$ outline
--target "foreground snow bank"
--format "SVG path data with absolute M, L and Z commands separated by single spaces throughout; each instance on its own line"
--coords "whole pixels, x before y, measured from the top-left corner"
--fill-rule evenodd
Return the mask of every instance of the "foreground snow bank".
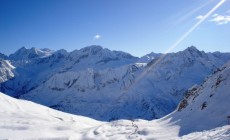
M 20 100 L 15 99 L 1 93 L 0 94 L 0 139 L 41 139 L 39 138 L 46 139 L 56 138 L 67 139 L 74 135 L 76 139 L 81 132 L 81 131 L 85 131 L 89 128 L 100 125 L 102 123 L 95 120 L 88 118 L 69 114 L 54 110 L 28 101 Z
M 0 139 L 21 140 L 19 139 L 28 140 L 36 140 L 40 139 L 44 140 L 48 139 L 69 140 L 78 140 L 82 139 L 91 140 L 106 140 L 129 139 L 137 140 L 141 139 L 143 140 L 147 139 L 164 140 L 179 140 L 177 139 L 188 140 L 192 139 L 196 140 L 200 139 L 205 140 L 211 139 L 220 140 L 226 140 L 230 139 L 230 127 L 229 125 L 221 127 L 211 130 L 200 132 L 194 132 L 190 134 L 186 135 L 182 137 L 178 137 L 182 128 L 177 123 L 166 117 L 158 120 L 149 121 L 143 120 L 121 120 L 105 123 L 100 122 L 89 118 L 78 116 L 73 115 L 54 110 L 28 101 L 21 100 L 15 99 L 4 94 L 0 93 Z

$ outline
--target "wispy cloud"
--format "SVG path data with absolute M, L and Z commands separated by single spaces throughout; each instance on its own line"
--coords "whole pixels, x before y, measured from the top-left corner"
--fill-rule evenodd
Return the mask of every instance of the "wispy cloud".
M 184 22 L 188 19 L 190 18 L 196 13 L 202 9 L 207 6 L 215 0 L 210 0 L 208 1 L 202 5 L 198 7 L 197 7 L 194 9 L 189 9 L 191 10 L 186 12 L 188 13 L 184 14 L 184 12 L 182 15 L 178 15 L 176 18 L 176 21 L 174 16 L 173 20 L 174 24 L 180 24 Z
M 211 22 L 215 23 L 217 25 L 222 25 L 230 23 L 230 10 L 229 10 L 224 13 L 226 14 L 218 14 L 216 13 L 211 16 L 210 17 L 208 21 Z M 200 20 L 201 20 L 205 17 L 202 15 L 197 16 L 195 19 Z
M 213 16 L 212 14 L 212 19 L 208 20 L 211 22 L 213 22 L 217 24 L 217 25 L 221 25 L 225 24 L 230 23 L 230 15 L 224 15 L 214 14 Z
M 94 40 L 100 39 L 101 37 L 101 35 L 97 34 L 94 36 Z

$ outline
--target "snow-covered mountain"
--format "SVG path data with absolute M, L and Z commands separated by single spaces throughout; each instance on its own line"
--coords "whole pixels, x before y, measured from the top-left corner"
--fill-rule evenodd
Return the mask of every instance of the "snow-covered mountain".
M 129 64 L 136 62 L 139 59 L 127 53 L 119 51 L 112 51 L 106 48 L 102 48 L 101 46 L 94 45 L 87 47 L 86 47 L 79 50 L 76 50 L 70 53 L 68 59 L 70 62 L 69 64 L 64 67 L 69 71 L 75 71 L 84 70 L 90 68 L 94 69 L 95 70 L 101 70 L 109 68 L 114 68 Z
M 134 57 L 122 52 L 111 51 L 97 46 L 92 46 L 68 53 L 64 50 L 53 52 L 50 56 L 33 59 L 25 62 L 15 60 L 11 61 L 5 60 L 3 64 L 0 68 L 9 67 L 14 77 L 7 79 L 1 85 L 1 90 L 10 95 L 18 95 L 18 97 L 40 103 L 62 111 L 106 121 L 110 120 L 125 119 L 130 120 L 121 120 L 104 123 L 87 118 L 81 117 L 59 112 L 28 101 L 17 100 L 0 93 L 0 105 L 2 108 L 0 111 L 0 139 L 48 139 L 52 138 L 63 139 L 157 139 L 161 140 L 170 139 L 174 140 L 179 139 L 219 139 L 228 140 L 230 137 L 230 127 L 227 118 L 230 114 L 228 110 L 230 97 L 228 92 L 230 87 L 230 54 L 217 52 L 213 53 L 207 53 L 198 50 L 194 47 L 190 47 L 183 51 L 176 53 L 164 54 L 154 59 L 146 65 L 138 62 L 138 58 Z M 142 120 L 137 120 L 137 118 L 146 119 L 157 119 L 152 121 Z M 225 63 L 224 67 L 219 67 Z M 16 91 L 22 91 L 17 94 Z M 10 132 L 13 131 L 14 135 Z
M 137 62 L 140 63 L 148 63 L 155 59 L 159 58 L 159 57 L 164 54 L 159 53 L 156 53 L 152 52 L 150 53 L 145 55 L 140 58 Z
M 4 60 L 8 59 L 8 56 L 4 54 L 0 53 L 0 59 L 4 59 Z
M 12 54 L 8 57 L 13 60 L 28 60 L 36 58 L 46 57 L 51 55 L 54 52 L 46 48 L 44 49 L 40 49 L 33 47 L 31 49 L 27 49 L 24 47 L 23 47 L 21 48 L 13 54 Z
M 183 97 L 187 90 L 189 88 L 195 84 L 200 84 L 204 81 L 205 77 L 213 72 L 213 71 L 226 62 L 226 60 L 222 60 L 221 57 L 217 57 L 214 59 L 210 59 L 209 56 L 210 55 L 198 50 L 194 47 L 190 47 L 185 50 L 177 53 L 168 54 L 164 56 L 149 63 L 147 67 L 141 74 L 136 76 L 133 83 L 134 83 L 122 96 L 115 100 L 114 104 L 110 110 L 109 108 L 107 114 L 111 114 L 112 118 L 116 119 L 123 118 L 129 119 L 134 118 L 150 119 L 162 117 L 174 110 L 179 102 Z
M 181 129 L 180 133 L 185 134 L 190 133 L 196 131 L 201 131 L 205 129 L 210 129 L 228 124 L 228 117 L 230 117 L 230 110 L 228 109 L 230 105 L 230 91 L 229 93 L 230 87 L 230 61 L 222 67 L 216 70 L 212 75 L 208 77 L 204 83 L 198 86 L 194 86 L 187 91 L 183 100 L 179 104 L 177 113 L 168 116 L 168 118 L 172 117 L 171 121 L 179 120 L 176 124 L 180 125 Z
M 136 118 L 148 119 L 159 118 L 173 111 L 186 92 L 188 88 L 195 84 L 201 84 L 206 76 L 210 74 L 220 66 L 230 59 L 230 54 L 223 54 L 219 53 L 218 55 L 197 50 L 195 47 L 190 47 L 183 51 L 176 53 L 172 53 L 164 55 L 153 60 L 146 65 L 139 64 L 137 58 L 122 52 L 111 51 L 98 46 L 91 46 L 68 53 L 65 51 L 59 51 L 48 57 L 37 60 L 18 68 L 22 71 L 24 79 L 20 77 L 3 84 L 4 90 L 7 94 L 12 95 L 16 92 L 19 93 L 20 98 L 27 99 L 63 111 L 75 114 L 87 116 L 100 120 L 129 119 Z
M 98 46 L 90 46 L 82 49 L 73 51 L 69 53 L 64 50 L 59 50 L 52 53 L 52 55 L 44 57 L 40 57 L 36 59 L 30 59 L 30 61 L 14 60 L 13 63 L 14 66 L 17 67 L 17 71 L 20 74 L 12 80 L 7 82 L 3 84 L 3 88 L 2 91 L 7 94 L 12 96 L 17 97 L 30 91 L 34 89 L 40 85 L 45 82 L 52 76 L 56 74 L 61 73 L 73 71 L 76 72 L 80 71 L 84 71 L 88 69 L 101 70 L 109 68 L 115 68 L 130 64 L 135 62 L 138 58 L 126 53 L 117 51 L 111 51 L 105 48 Z M 22 54 L 17 57 L 23 58 L 26 57 Z M 19 54 L 17 52 L 21 52 L 20 50 L 26 50 L 22 48 L 22 49 L 18 50 L 15 54 Z M 32 49 L 27 49 L 30 50 Z
M 13 72 L 15 68 L 15 67 L 11 65 L 10 61 L 6 60 L 0 58 L 0 83 L 4 82 L 14 77 L 14 72 Z M 0 86 L 1 88 L 1 84 Z

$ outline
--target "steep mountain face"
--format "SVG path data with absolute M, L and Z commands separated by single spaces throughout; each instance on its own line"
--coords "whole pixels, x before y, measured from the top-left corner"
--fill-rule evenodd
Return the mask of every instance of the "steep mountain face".
M 13 72 L 15 68 L 15 67 L 11 65 L 10 61 L 6 60 L 4 60 L 0 58 L 0 86 L 1 88 L 1 83 L 2 83 L 14 77 L 14 72 Z
M 206 76 L 210 74 L 221 65 L 226 62 L 227 54 L 224 54 L 224 58 L 220 55 L 217 57 L 198 50 L 194 47 L 191 47 L 181 52 L 164 55 L 155 59 L 146 65 L 141 65 L 140 63 L 134 64 L 136 58 L 130 56 L 122 52 L 120 55 L 97 46 L 93 46 L 72 52 L 65 60 L 64 66 L 58 72 L 54 73 L 35 88 L 20 96 L 20 98 L 31 100 L 51 107 L 63 111 L 91 117 L 100 120 L 128 119 L 137 118 L 148 119 L 159 118 L 173 111 L 186 92 L 188 88 L 195 84 L 201 84 Z M 229 59 L 230 59 L 230 55 L 228 54 Z
M 228 117 L 230 117 L 230 111 L 228 108 L 230 105 L 230 92 L 229 94 L 230 86 L 230 61 L 219 69 L 216 70 L 212 75 L 208 77 L 204 83 L 198 86 L 194 86 L 186 92 L 184 99 L 180 103 L 176 112 L 168 116 L 168 118 L 173 118 L 170 120 L 181 126 L 180 134 L 187 134 L 196 131 L 201 131 L 205 129 L 211 129 L 222 126 L 228 124 Z
M 34 47 L 30 49 L 25 49 L 27 48 L 23 47 L 21 48 L 13 54 L 12 54 L 8 57 L 12 60 L 17 60 L 15 61 L 22 60 L 28 60 L 36 58 L 46 57 L 51 55 L 54 52 L 48 49 L 42 49 L 34 48 Z

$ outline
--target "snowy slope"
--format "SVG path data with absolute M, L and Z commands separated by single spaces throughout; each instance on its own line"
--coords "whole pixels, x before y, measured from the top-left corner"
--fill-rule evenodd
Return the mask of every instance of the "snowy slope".
M 181 126 L 180 134 L 186 134 L 195 131 L 200 131 L 206 129 L 211 129 L 216 127 L 225 125 L 228 123 L 227 116 L 230 116 L 230 112 L 229 108 L 230 104 L 230 77 L 230 60 L 226 65 L 214 72 L 215 73 L 208 78 L 203 84 L 199 86 L 195 86 L 188 91 L 184 98 L 181 102 L 178 107 L 178 112 L 168 116 L 168 118 L 172 117 L 171 121 L 181 120 L 175 123 Z
M 4 60 L 0 58 L 0 83 L 4 82 L 14 77 L 14 72 L 13 72 L 15 68 L 10 62 L 11 61 L 5 60 Z M 1 84 L 0 86 L 1 88 Z
M 20 98 L 26 99 L 58 109 L 70 113 L 91 117 L 100 120 L 128 119 L 137 118 L 148 119 L 159 118 L 173 111 L 174 110 L 188 88 L 195 84 L 201 84 L 206 76 L 210 74 L 221 65 L 227 61 L 225 56 L 223 59 L 220 54 L 218 57 L 212 56 L 196 49 L 195 47 L 191 47 L 183 51 L 166 55 L 165 57 L 156 59 L 150 62 L 147 66 L 138 64 L 120 65 L 120 67 L 116 67 L 117 61 L 122 63 L 127 61 L 126 60 L 122 61 L 115 60 L 100 64 L 95 62 L 108 60 L 112 60 L 107 57 L 118 57 L 123 56 L 127 57 L 125 53 L 118 56 L 112 52 L 97 46 L 91 46 L 74 52 L 68 57 L 77 62 L 66 60 L 66 64 L 71 65 L 68 69 L 64 66 L 65 70 L 52 75 L 45 81 L 34 89 L 21 96 Z M 161 59 L 158 64 L 153 64 L 159 59 Z M 114 64 L 115 68 L 110 67 L 110 64 Z M 90 104 L 91 108 L 87 108 Z
M 196 140 L 200 139 L 207 140 L 211 139 L 218 140 L 226 140 L 230 139 L 230 127 L 227 121 L 227 117 L 230 113 L 228 108 L 230 105 L 230 98 L 229 94 L 230 86 L 230 61 L 222 67 L 218 69 L 200 85 L 194 86 L 188 90 L 184 98 L 180 103 L 175 111 L 161 119 L 149 121 L 143 120 L 120 120 L 107 123 L 103 123 L 90 119 L 59 112 L 27 101 L 17 100 L 0 93 L 0 104 L 1 108 L 0 112 L 0 139 L 46 139 L 54 138 L 59 139 L 99 139 L 97 140 L 106 139 L 137 139 L 176 140 L 178 139 L 187 140 L 191 139 Z
M 187 135 L 185 135 L 181 137 L 172 139 L 173 140 L 229 140 L 230 138 L 230 127 L 228 124 L 227 126 L 219 127 L 211 130 L 199 132 L 194 132 Z
M 107 123 L 99 122 L 85 117 L 77 116 L 53 110 L 49 108 L 27 101 L 15 99 L 4 94 L 0 93 L 0 104 L 1 108 L 0 113 L 0 139 L 9 139 L 13 140 L 28 139 L 38 140 L 43 139 L 60 139 L 65 140 L 69 139 L 74 140 L 86 139 L 103 140 L 132 139 L 134 140 L 139 139 L 145 140 L 149 139 L 162 140 L 201 140 L 199 139 L 207 140 L 211 139 L 218 140 L 228 140 L 230 137 L 230 126 L 228 125 L 216 128 L 209 130 L 198 132 L 193 132 L 187 135 L 180 135 L 181 127 L 177 122 L 173 122 L 167 117 L 157 120 L 150 121 L 142 120 L 120 120 Z M 173 112 L 172 116 L 178 113 L 177 112 Z
M 52 139 L 50 138 L 68 139 L 72 137 L 70 136 L 75 136 L 76 140 L 79 134 L 84 130 L 85 132 L 89 128 L 100 125 L 102 123 L 92 119 L 84 117 L 79 116 L 75 116 L 70 114 L 60 112 L 31 102 L 22 100 L 18 100 L 3 94 L 4 93 L 0 93 L 0 108 L 1 106 L 0 115 L 0 139 L 16 139 L 14 140 L 23 139 Z
M 173 124 L 166 121 L 162 121 L 161 119 L 159 120 L 150 121 L 140 120 L 129 121 L 127 120 L 120 120 L 108 123 L 106 123 L 100 126 L 93 128 L 86 132 L 85 131 L 84 137 L 81 138 L 83 139 L 87 139 L 102 140 L 100 139 L 109 140 L 116 140 L 120 139 L 124 140 L 128 139 L 135 140 L 229 140 L 230 138 L 230 126 L 226 125 L 221 127 L 214 128 L 210 130 L 206 130 L 197 132 L 193 132 L 183 136 L 179 134 L 180 132 L 180 126 L 176 125 Z

